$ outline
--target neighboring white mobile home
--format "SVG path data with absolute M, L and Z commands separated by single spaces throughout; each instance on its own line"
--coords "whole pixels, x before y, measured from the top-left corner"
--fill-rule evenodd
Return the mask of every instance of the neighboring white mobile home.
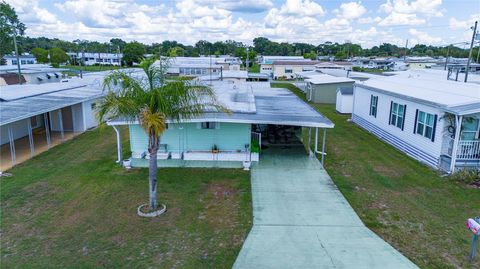
M 356 83 L 354 89 L 354 100 L 352 120 L 359 125 L 408 155 L 432 167 L 451 172 L 460 167 L 475 167 L 480 168 L 480 123 L 480 85 L 472 83 L 463 83 L 444 80 L 423 73 L 412 76 L 405 76 L 397 75 L 378 78 Z

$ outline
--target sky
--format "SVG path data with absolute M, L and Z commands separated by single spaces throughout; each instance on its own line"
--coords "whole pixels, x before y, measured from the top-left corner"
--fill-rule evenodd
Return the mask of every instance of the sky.
M 362 1 L 320 0 L 172 0 L 168 1 L 140 0 L 5 0 L 15 8 L 21 20 L 27 27 L 27 35 L 33 37 L 43 36 L 68 40 L 83 39 L 107 42 L 112 38 L 120 38 L 127 41 L 134 40 L 149 44 L 160 43 L 165 40 L 175 40 L 182 43 L 192 45 L 199 40 L 217 41 L 232 40 L 252 44 L 253 38 L 262 36 L 278 42 L 304 42 L 316 45 L 329 41 L 342 43 L 347 42 L 357 43 L 367 48 L 387 42 L 402 46 L 408 41 L 409 47 L 419 43 L 435 45 L 443 45 L 470 41 L 472 33 L 471 27 L 475 20 L 480 20 L 480 0 L 366 0 Z

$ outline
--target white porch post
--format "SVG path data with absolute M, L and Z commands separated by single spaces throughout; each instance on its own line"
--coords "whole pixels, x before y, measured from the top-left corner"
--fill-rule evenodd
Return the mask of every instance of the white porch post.
M 13 167 L 16 163 L 16 154 L 15 150 L 14 139 L 13 132 L 10 125 L 7 128 L 8 136 L 9 140 L 10 152 L 12 161 L 12 165 Z
M 118 127 L 114 125 L 112 125 L 116 133 L 117 143 L 117 159 L 116 163 L 121 163 L 122 159 L 122 145 L 121 140 L 120 131 Z
M 455 166 L 457 157 L 459 140 L 460 140 L 461 127 L 463 119 L 463 116 L 455 116 L 456 121 L 456 125 L 455 134 L 452 152 L 450 167 L 450 172 L 453 173 L 454 173 L 455 169 Z
M 315 140 L 314 144 L 315 142 L 314 148 L 314 152 L 317 153 L 318 151 L 318 127 L 315 127 Z
M 63 125 L 62 112 L 60 108 L 58 111 L 59 123 L 59 125 L 61 133 L 61 139 L 64 140 L 64 132 Z
M 46 137 L 48 148 L 50 148 L 51 144 L 51 140 L 49 126 L 49 121 L 48 117 L 49 117 L 48 113 L 44 113 L 44 121 Z
M 326 154 L 325 152 L 326 136 L 327 129 L 325 128 L 324 127 L 322 142 L 322 153 L 321 162 L 323 167 L 324 163 L 324 159 Z
M 29 143 L 31 156 L 33 157 L 34 153 L 34 145 L 32 129 L 31 121 L 30 118 L 27 122 L 27 126 L 29 138 Z

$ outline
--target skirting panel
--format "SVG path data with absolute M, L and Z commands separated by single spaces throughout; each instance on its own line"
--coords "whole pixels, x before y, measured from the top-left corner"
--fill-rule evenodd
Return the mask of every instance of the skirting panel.
M 352 114 L 352 119 L 355 123 L 378 137 L 382 140 L 393 146 L 399 150 L 405 153 L 409 156 L 415 159 L 432 167 L 437 169 L 439 165 L 439 158 L 431 155 L 406 142 L 384 130 L 355 114 Z

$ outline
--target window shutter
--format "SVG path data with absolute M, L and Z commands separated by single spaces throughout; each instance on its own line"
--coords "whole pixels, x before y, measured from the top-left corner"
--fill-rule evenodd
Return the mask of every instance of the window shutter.
M 435 140 L 435 135 L 436 131 L 437 121 L 438 116 L 435 114 L 434 118 L 434 122 L 433 126 L 432 135 L 431 141 L 434 142 Z
M 373 99 L 373 95 L 372 93 L 370 100 L 370 105 L 369 114 L 371 117 L 372 113 L 372 109 Z
M 391 101 L 390 108 L 389 120 L 388 124 L 391 125 L 392 114 L 393 102 L 394 101 Z
M 416 134 L 417 123 L 419 110 L 417 108 L 416 111 L 414 123 L 413 133 Z
M 407 105 L 404 105 L 403 117 L 402 121 L 402 125 L 401 129 L 403 132 L 404 128 L 405 120 Z

